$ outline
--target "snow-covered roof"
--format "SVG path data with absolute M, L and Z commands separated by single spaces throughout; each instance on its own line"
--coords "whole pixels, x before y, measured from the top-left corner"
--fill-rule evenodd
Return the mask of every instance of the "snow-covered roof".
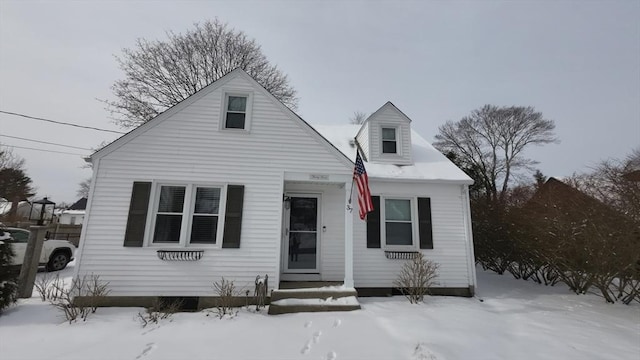
M 61 212 L 61 214 L 72 215 L 85 215 L 85 210 L 65 210 Z
M 414 163 L 410 165 L 399 165 L 364 162 L 369 178 L 382 178 L 416 180 L 449 181 L 471 184 L 473 180 L 468 176 L 427 141 L 412 129 L 412 156 Z M 360 129 L 360 125 L 312 125 L 318 132 L 355 163 L 356 147 L 353 140 Z

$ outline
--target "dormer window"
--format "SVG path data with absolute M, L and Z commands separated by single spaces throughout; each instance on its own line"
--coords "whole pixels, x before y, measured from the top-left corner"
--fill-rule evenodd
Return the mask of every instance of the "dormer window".
M 228 95 L 226 103 L 225 122 L 225 128 L 230 129 L 245 129 L 246 122 L 247 118 L 247 96 L 232 95 Z
M 397 154 L 397 133 L 396 128 L 388 127 L 382 127 L 382 154 Z

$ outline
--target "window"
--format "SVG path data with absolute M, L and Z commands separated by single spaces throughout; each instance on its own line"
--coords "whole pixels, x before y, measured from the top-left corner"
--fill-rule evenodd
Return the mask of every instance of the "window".
M 247 96 L 231 95 L 226 95 L 226 101 L 225 122 L 224 127 L 227 129 L 245 129 L 247 118 L 247 108 L 248 98 Z
M 400 199 L 386 198 L 384 201 L 384 229 L 385 241 L 387 246 L 413 246 L 413 234 L 412 211 L 412 201 L 409 199 Z
M 194 243 L 215 244 L 218 223 L 220 202 L 220 188 L 197 188 L 195 199 L 195 207 L 192 218 L 192 224 L 190 242 Z
M 390 128 L 382 127 L 382 154 L 397 154 L 397 139 L 396 128 Z
M 75 225 L 76 221 L 76 217 L 74 216 L 73 215 L 70 219 L 70 225 Z
M 155 244 L 216 244 L 220 211 L 221 187 L 207 187 L 192 185 L 158 185 L 157 204 L 154 215 L 155 222 L 152 241 Z

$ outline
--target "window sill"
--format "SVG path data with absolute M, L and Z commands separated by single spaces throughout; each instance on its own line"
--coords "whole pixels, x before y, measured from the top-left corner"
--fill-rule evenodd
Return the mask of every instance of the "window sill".
M 160 260 L 167 261 L 196 261 L 200 260 L 203 256 L 204 250 L 157 250 L 157 255 Z
M 387 259 L 400 260 L 409 260 L 414 258 L 414 257 L 420 252 L 415 250 L 409 251 L 401 251 L 389 250 L 385 250 L 385 256 Z

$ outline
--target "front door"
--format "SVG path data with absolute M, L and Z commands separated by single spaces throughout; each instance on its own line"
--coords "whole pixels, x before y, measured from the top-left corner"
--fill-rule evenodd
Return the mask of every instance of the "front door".
M 285 202 L 284 246 L 284 250 L 286 257 L 284 260 L 284 272 L 289 273 L 319 273 L 318 242 L 319 244 L 319 213 L 320 195 L 310 194 L 290 194 Z

